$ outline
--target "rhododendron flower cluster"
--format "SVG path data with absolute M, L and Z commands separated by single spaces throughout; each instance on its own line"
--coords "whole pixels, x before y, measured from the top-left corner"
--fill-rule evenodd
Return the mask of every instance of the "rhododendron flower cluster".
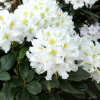
M 95 24 L 90 26 L 86 25 L 82 25 L 84 26 L 80 29 L 80 35 L 77 35 L 73 28 L 75 28 L 74 24 L 72 20 L 72 16 L 69 16 L 67 12 L 63 12 L 59 7 L 57 2 L 54 0 L 29 0 L 29 2 L 24 5 L 21 5 L 17 7 L 19 8 L 15 10 L 14 13 L 10 13 L 6 10 L 0 11 L 0 49 L 4 50 L 6 54 L 9 50 L 10 50 L 11 46 L 14 42 L 18 42 L 20 44 L 24 43 L 23 42 L 25 38 L 27 42 L 31 42 L 33 44 L 32 45 L 29 49 L 26 54 L 29 59 L 31 67 L 36 69 L 37 74 L 41 74 L 47 71 L 46 80 L 51 80 L 53 75 L 55 74 L 62 77 L 62 79 L 67 79 L 69 76 L 68 72 L 72 71 L 77 72 L 78 68 L 78 67 L 82 67 L 85 70 L 92 76 L 89 76 L 98 82 L 100 82 L 100 44 L 97 39 L 100 39 L 100 27 L 99 23 L 95 23 Z M 76 9 L 85 5 L 90 7 L 98 0 L 67 0 L 64 2 L 73 4 L 74 9 Z M 78 61 L 78 64 L 75 64 L 75 61 Z
M 72 4 L 74 9 L 82 8 L 84 5 L 90 8 L 91 8 L 93 4 L 97 1 L 99 0 L 65 0 L 66 5 L 67 4 L 71 3 Z
M 30 47 L 29 52 L 27 52 L 27 55 L 31 62 L 31 64 L 29 64 L 33 67 L 31 68 L 36 68 L 36 72 L 40 74 L 46 71 L 47 71 L 47 75 L 46 78 L 47 80 L 51 80 L 52 74 L 56 73 L 57 71 L 59 75 L 62 76 L 63 79 L 67 79 L 68 77 L 68 76 L 67 72 L 73 71 L 77 71 L 78 70 L 78 66 L 74 64 L 74 60 L 79 56 L 78 45 L 76 44 L 75 46 L 75 42 L 77 42 L 72 38 L 74 37 L 70 37 L 69 33 L 64 29 L 63 28 L 61 29 L 57 28 L 53 27 L 55 28 L 48 27 L 47 29 L 43 29 L 43 30 L 41 29 L 36 35 L 36 37 L 37 39 L 32 40 L 32 43 L 33 47 Z

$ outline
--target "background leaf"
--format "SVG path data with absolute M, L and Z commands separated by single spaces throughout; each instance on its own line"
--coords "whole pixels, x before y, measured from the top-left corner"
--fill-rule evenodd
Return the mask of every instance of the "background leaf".
M 27 76 L 29 71 L 29 66 L 27 62 L 23 62 L 23 63 L 19 65 L 19 70 L 20 76 L 23 78 L 21 79 L 26 79 Z
M 40 83 L 35 81 L 32 81 L 27 84 L 27 89 L 30 93 L 35 94 L 39 94 L 37 93 L 41 92 L 42 88 Z
M 3 87 L 2 92 L 1 90 L 4 100 L 13 100 L 13 94 L 11 84 L 10 86 L 11 81 L 8 81 L 3 83 Z
M 92 98 L 96 99 L 97 97 L 91 90 L 87 90 L 86 93 L 88 93 Z
M 72 87 L 70 83 L 66 82 L 62 82 L 61 84 L 60 82 L 60 88 L 64 91 L 69 93 L 82 94 L 81 92 Z
M 19 57 L 22 58 L 24 58 L 26 54 L 26 51 L 28 51 L 27 47 L 23 47 L 20 51 L 19 53 Z
M 71 72 L 70 71 L 68 80 L 77 81 L 85 80 L 89 78 L 90 74 L 81 68 L 79 68 L 77 72 Z
M 5 81 L 7 81 L 11 79 L 10 76 L 11 75 L 7 72 L 1 72 L 0 75 L 0 80 Z
M 30 82 L 34 77 L 35 70 L 33 69 L 29 71 L 27 76 L 26 79 L 27 82 Z M 36 76 L 36 78 L 37 78 L 37 77 Z
M 12 54 L 3 55 L 5 56 L 1 57 L 1 65 L 0 72 L 3 71 L 7 71 L 12 68 L 15 62 L 15 58 L 14 54 L 10 53 Z

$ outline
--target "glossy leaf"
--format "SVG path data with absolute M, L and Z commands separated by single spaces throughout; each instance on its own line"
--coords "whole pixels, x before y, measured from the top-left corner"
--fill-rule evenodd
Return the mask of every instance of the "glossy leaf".
M 87 90 L 86 93 L 88 93 L 92 98 L 96 99 L 97 97 L 91 90 Z
M 7 81 L 11 79 L 10 76 L 11 75 L 7 72 L 1 72 L 0 75 L 0 80 L 5 81 Z
M 71 72 L 70 71 L 68 80 L 77 81 L 85 80 L 89 78 L 90 74 L 81 68 L 79 68 L 77 72 Z
M 30 93 L 35 94 L 39 94 L 37 93 L 41 92 L 42 88 L 40 83 L 35 81 L 32 81 L 27 84 L 27 89 Z
M 19 55 L 20 58 L 24 58 L 26 54 L 27 49 L 28 51 L 27 47 L 24 47 L 20 50 Z
M 2 92 L 1 90 L 4 100 L 13 100 L 14 97 L 13 96 L 12 88 L 10 84 L 12 82 L 8 81 L 3 83 L 3 87 Z
M 29 66 L 27 62 L 22 62 L 24 63 L 20 64 L 19 69 L 20 77 L 21 75 L 22 79 L 26 79 L 27 76 L 29 71 Z
M 22 80 L 21 82 L 18 78 L 16 79 L 11 82 L 11 87 L 17 87 L 23 85 L 23 84 Z
M 30 82 L 34 77 L 35 70 L 33 69 L 29 71 L 27 76 L 26 79 L 27 82 Z
M 57 79 L 53 78 L 53 79 L 49 81 L 45 80 L 43 81 L 45 82 L 43 82 L 46 88 L 50 91 L 52 87 L 53 88 L 58 88 L 59 86 L 59 81 Z
M 100 81 L 98 84 L 97 81 L 94 81 L 95 85 L 100 92 Z
M 74 96 L 80 99 L 81 99 L 85 98 L 85 94 L 73 94 Z
M 72 87 L 70 83 L 65 82 L 61 82 L 63 83 L 60 83 L 60 88 L 64 91 L 70 93 L 81 94 L 83 93 L 79 91 Z
M 0 72 L 3 71 L 7 71 L 12 68 L 15 62 L 15 58 L 14 54 L 10 53 L 12 54 L 3 55 L 5 56 L 1 57 L 1 65 Z

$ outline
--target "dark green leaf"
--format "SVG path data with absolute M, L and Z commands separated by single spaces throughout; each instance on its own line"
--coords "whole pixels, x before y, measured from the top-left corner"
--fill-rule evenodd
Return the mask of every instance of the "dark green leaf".
M 23 90 L 21 91 L 20 91 L 16 97 L 16 100 L 29 100 L 28 97 L 29 99 L 29 94 L 27 90 Z
M 85 94 L 73 94 L 74 96 L 80 99 L 81 99 L 85 98 Z
M 60 83 L 60 88 L 64 91 L 70 93 L 81 94 L 83 93 L 79 91 L 72 87 L 70 83 L 65 82 L 61 82 L 63 83 Z
M 87 10 L 81 9 L 82 11 L 90 15 L 90 16 L 94 16 L 98 18 L 99 18 L 99 16 L 92 12 Z
M 22 42 L 24 43 L 18 45 L 16 48 L 16 49 L 20 49 L 25 46 L 26 41 Z
M 92 19 L 96 22 L 98 22 L 98 18 L 94 16 L 91 16 Z
M 41 81 L 39 80 L 43 77 L 42 76 L 35 74 L 34 77 L 34 81 Z
M 89 78 L 90 74 L 81 68 L 79 68 L 77 72 L 71 72 L 70 71 L 68 80 L 77 81 L 85 80 L 85 79 Z
M 24 79 L 26 79 L 27 76 L 29 71 L 29 66 L 27 62 L 22 62 L 24 63 L 20 64 L 19 69 L 20 76 Z
M 63 100 L 60 96 L 52 92 L 49 94 L 49 100 Z
M 100 92 L 100 81 L 98 84 L 97 81 L 94 81 L 95 85 Z
M 19 92 L 16 98 L 16 100 L 39 100 L 39 99 L 36 95 L 30 94 L 27 90 L 23 90 Z
M 18 79 L 13 80 L 11 83 L 11 87 L 17 87 L 22 85 L 24 83 L 22 82 L 17 78 Z
M 55 94 L 55 100 L 63 100 L 59 95 Z
M 30 94 L 29 95 L 29 99 L 27 100 L 39 100 L 39 99 L 36 95 Z M 43 98 L 43 100 L 45 100 L 45 98 Z M 41 100 L 42 100 L 42 99 L 41 99 Z
M 75 89 L 80 91 L 84 91 L 88 90 L 88 87 L 86 83 L 82 82 L 73 81 L 75 82 L 71 82 L 71 84 Z
M 74 16 L 75 14 L 75 10 L 72 10 L 69 15 Z
M 39 94 L 37 93 L 41 92 L 42 88 L 40 83 L 35 81 L 32 81 L 27 84 L 27 89 L 30 93 L 35 94 Z
M 55 97 L 53 92 L 50 92 L 49 96 L 49 100 L 55 100 Z
M 26 76 L 26 81 L 29 82 L 33 79 L 35 71 L 34 69 L 33 69 L 29 71 L 27 77 Z
M 5 82 L 3 83 L 3 87 L 2 92 L 1 90 L 4 100 L 13 100 L 13 95 L 12 88 L 10 84 L 10 81 Z
M 9 73 L 7 72 L 1 72 L 0 75 L 0 80 L 5 81 L 10 80 L 11 79 Z
M 19 54 L 15 51 L 13 51 L 13 53 L 16 59 L 17 59 L 18 55 Z
M 1 59 L 1 65 L 0 72 L 3 71 L 7 71 L 12 68 L 15 62 L 15 58 L 14 54 L 6 54 L 8 55 L 4 55 Z
M 56 88 L 54 87 L 58 88 L 59 86 L 59 81 L 57 79 L 53 78 L 53 79 L 49 81 L 45 80 L 43 81 L 45 82 L 43 82 L 46 88 L 47 88 L 50 92 L 51 88 Z
M 91 90 L 87 90 L 86 93 L 88 93 L 92 98 L 96 99 L 97 97 Z
M 27 47 L 24 47 L 20 50 L 19 55 L 20 58 L 24 58 L 26 54 L 27 49 L 28 51 Z

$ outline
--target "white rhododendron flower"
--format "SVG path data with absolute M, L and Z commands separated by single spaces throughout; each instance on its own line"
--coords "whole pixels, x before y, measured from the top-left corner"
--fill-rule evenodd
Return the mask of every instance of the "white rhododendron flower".
M 19 29 L 18 31 L 17 18 L 14 14 L 10 13 L 9 15 L 9 12 L 6 10 L 2 10 L 4 11 L 0 11 L 0 48 L 2 48 L 5 52 L 6 54 L 10 49 L 11 44 L 15 41 L 21 44 L 22 42 L 23 44 L 24 38 L 20 38 L 20 37 L 22 34 L 22 33 Z
M 29 1 L 30 0 L 22 0 L 23 4 L 27 4 Z
M 18 15 L 18 21 L 21 29 L 24 34 L 23 33 L 23 37 L 27 37 L 27 41 L 31 41 L 33 37 L 35 37 L 36 34 L 38 30 L 46 28 L 50 26 L 55 27 L 61 28 L 65 28 L 68 32 L 71 35 L 75 33 L 73 29 L 74 29 L 74 25 L 72 19 L 72 17 L 67 15 L 69 14 L 66 11 L 65 13 L 60 9 L 59 8 L 55 0 L 51 0 L 49 3 L 49 0 L 43 1 L 45 0 L 35 0 L 31 2 L 30 1 L 32 0 L 30 0 L 28 4 L 26 5 L 22 5 L 18 6 L 18 10 L 17 8 L 14 13 L 17 17 Z
M 73 9 L 75 9 L 75 10 L 79 8 L 82 8 L 84 5 L 85 3 L 86 6 L 91 8 L 93 4 L 95 4 L 96 1 L 99 1 L 97 0 L 65 0 L 66 5 L 67 4 L 71 3 L 73 5 Z
M 37 32 L 36 37 L 38 39 L 34 39 L 33 38 L 32 43 L 33 46 L 29 48 L 29 52 L 27 52 L 27 56 L 29 59 L 31 63 L 32 68 L 36 68 L 36 72 L 39 74 L 43 73 L 43 72 L 47 71 L 47 75 L 46 78 L 47 80 L 51 80 L 52 79 L 52 75 L 56 73 L 57 72 L 63 79 L 67 79 L 68 77 L 69 76 L 67 72 L 73 71 L 77 71 L 78 70 L 78 66 L 74 64 L 74 60 L 79 56 L 78 45 L 73 44 L 75 43 L 75 42 L 72 37 L 70 37 L 66 30 L 62 28 L 63 29 L 55 28 L 57 27 L 53 28 L 49 27 L 46 29 L 41 29 L 41 30 Z
M 85 35 L 88 39 L 92 40 L 97 41 L 97 39 L 100 39 L 100 24 L 99 23 L 95 23 L 95 24 L 90 26 L 90 27 L 86 25 L 83 25 L 82 29 L 81 27 L 80 30 L 80 34 L 83 38 Z

